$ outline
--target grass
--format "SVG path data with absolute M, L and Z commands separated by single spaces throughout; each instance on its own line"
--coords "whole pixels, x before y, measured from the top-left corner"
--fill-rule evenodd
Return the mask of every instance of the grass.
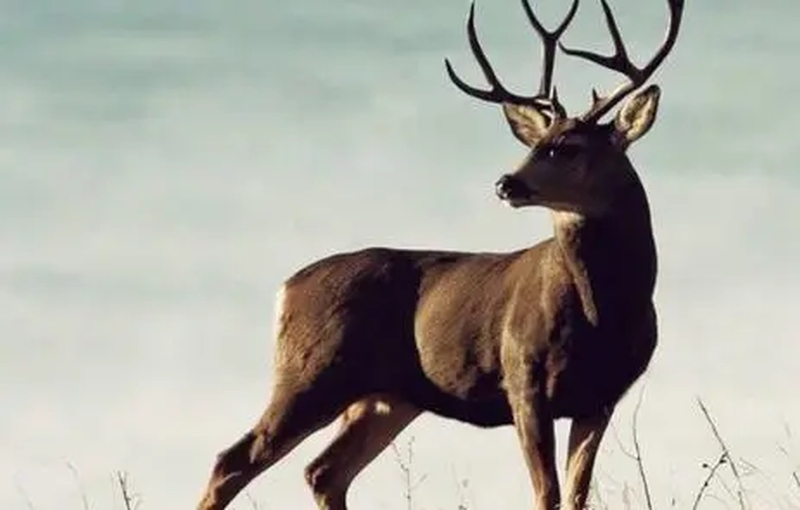
M 747 486 L 747 478 L 760 472 L 757 467 L 733 454 L 712 414 L 702 400 L 698 399 L 698 407 L 718 448 L 718 452 L 715 457 L 702 465 L 705 475 L 698 483 L 696 491 L 684 499 L 692 501 L 690 507 L 679 507 L 676 498 L 671 498 L 665 508 L 687 508 L 691 510 L 703 510 L 707 503 L 714 503 L 713 508 L 725 507 L 740 510 L 760 510 L 768 507 L 753 504 Z M 620 450 L 636 465 L 638 476 L 635 484 L 624 483 L 620 503 L 614 504 L 606 500 L 600 487 L 594 482 L 588 508 L 592 510 L 609 510 L 613 508 L 621 508 L 625 510 L 654 510 L 658 508 L 652 493 L 638 427 L 638 416 L 642 401 L 641 392 L 632 416 L 632 448 L 626 449 L 616 437 Z M 393 443 L 391 448 L 404 485 L 403 495 L 405 510 L 424 510 L 425 506 L 415 498 L 415 490 L 426 480 L 426 475 L 417 473 L 414 464 L 414 440 L 412 436 L 403 447 Z M 128 473 L 120 471 L 113 474 L 115 495 L 124 510 L 144 510 L 141 497 L 133 490 Z M 789 474 L 790 493 L 783 496 L 783 502 L 779 508 L 800 510 L 800 467 L 785 448 L 780 446 L 780 450 L 794 465 Z M 76 468 L 70 464 L 66 465 L 73 474 L 80 498 L 82 510 L 92 510 L 88 497 L 84 489 Z M 479 510 L 469 503 L 463 492 L 469 485 L 469 480 L 458 480 L 457 485 L 459 500 L 456 510 Z M 245 491 L 242 497 L 247 500 L 250 510 L 262 510 L 258 501 Z M 21 492 L 28 510 L 37 510 L 26 493 Z M 787 435 L 791 438 L 791 433 L 787 428 Z
M 716 421 L 703 401 L 698 398 L 697 403 L 701 413 L 718 447 L 718 452 L 715 458 L 702 464 L 705 474 L 691 498 L 691 510 L 698 510 L 704 508 L 704 503 L 713 501 L 716 509 L 722 507 L 743 510 L 760 510 L 768 507 L 755 505 L 751 500 L 746 481 L 749 476 L 760 472 L 757 466 L 733 454 L 724 438 Z M 637 465 L 639 476 L 638 484 L 644 496 L 640 498 L 634 498 L 634 490 L 628 485 L 623 493 L 622 509 L 631 510 L 636 509 L 655 510 L 640 443 L 637 421 L 641 400 L 641 395 L 634 410 L 632 423 L 633 451 L 627 451 L 620 445 L 623 452 Z M 784 497 L 784 504 L 779 508 L 800 509 L 800 468 L 795 467 L 790 473 L 792 492 Z M 592 509 L 606 510 L 617 506 L 608 504 L 603 500 L 599 490 L 594 486 Z M 676 499 L 672 498 L 667 508 L 678 508 Z M 785 448 L 781 448 L 782 453 L 789 459 L 789 453 Z

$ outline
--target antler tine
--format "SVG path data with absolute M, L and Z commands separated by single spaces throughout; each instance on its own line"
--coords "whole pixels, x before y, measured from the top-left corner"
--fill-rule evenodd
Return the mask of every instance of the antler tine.
M 552 77 L 554 69 L 556 45 L 566 29 L 571 22 L 578 9 L 579 0 L 574 0 L 566 16 L 554 31 L 549 31 L 544 27 L 535 14 L 527 0 L 521 0 L 525 12 L 529 21 L 541 39 L 543 47 L 542 68 L 542 74 L 539 91 L 540 96 L 547 97 L 550 95 L 552 84 Z
M 568 55 L 582 58 L 627 75 L 637 73 L 638 71 L 630 60 L 628 56 L 627 50 L 621 36 L 618 26 L 609 5 L 606 0 L 600 0 L 604 13 L 607 26 L 611 35 L 615 51 L 614 55 L 610 56 L 605 56 L 594 53 L 588 51 L 568 48 L 561 44 L 560 45 L 561 50 Z
M 670 12 L 670 21 L 666 36 L 660 48 L 648 63 L 642 68 L 637 67 L 629 58 L 617 24 L 607 0 L 600 0 L 615 49 L 614 55 L 606 56 L 583 50 L 568 48 L 559 42 L 560 49 L 568 55 L 582 58 L 621 73 L 628 77 L 629 81 L 621 85 L 609 95 L 604 97 L 599 95 L 593 90 L 593 103 L 590 109 L 581 117 L 584 122 L 596 122 L 624 98 L 646 82 L 656 69 L 664 60 L 676 42 L 680 26 L 684 4 L 684 0 L 668 0 Z
M 539 95 L 533 96 L 522 96 L 509 92 L 499 81 L 481 46 L 476 33 L 474 21 L 475 5 L 474 0 L 470 6 L 467 27 L 468 38 L 471 50 L 491 88 L 487 90 L 479 89 L 468 84 L 456 74 L 449 60 L 445 58 L 445 65 L 449 78 L 460 90 L 469 95 L 488 102 L 497 103 L 507 102 L 537 106 L 541 106 L 544 98 Z

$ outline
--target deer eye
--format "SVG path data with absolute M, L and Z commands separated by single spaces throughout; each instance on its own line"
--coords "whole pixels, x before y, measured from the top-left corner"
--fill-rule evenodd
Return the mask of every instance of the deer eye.
M 541 152 L 545 158 L 549 159 L 556 158 L 560 158 L 571 159 L 578 155 L 581 149 L 579 145 L 566 143 L 568 144 L 555 144 L 544 147 Z

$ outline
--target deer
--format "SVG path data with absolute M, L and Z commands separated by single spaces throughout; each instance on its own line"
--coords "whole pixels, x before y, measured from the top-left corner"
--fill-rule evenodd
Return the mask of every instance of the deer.
M 474 2 L 466 23 L 469 46 L 490 88 L 477 88 L 463 81 L 445 58 L 446 72 L 455 87 L 482 102 L 500 105 L 513 135 L 527 148 L 527 155 L 517 168 L 495 181 L 496 196 L 514 209 L 538 206 L 550 210 L 554 236 L 506 254 L 374 247 L 330 255 L 300 269 L 285 281 L 277 294 L 273 385 L 270 403 L 252 428 L 217 457 L 198 510 L 223 510 L 242 489 L 311 434 L 338 419 L 341 425 L 331 443 L 305 468 L 305 477 L 319 510 L 347 510 L 347 492 L 355 477 L 424 411 L 482 428 L 513 426 L 524 454 L 536 510 L 585 509 L 598 448 L 617 404 L 648 367 L 657 344 L 657 318 L 654 299 L 657 271 L 657 255 L 649 204 L 643 184 L 627 154 L 628 147 L 648 132 L 656 119 L 661 89 L 655 84 L 644 86 L 675 45 L 683 12 L 684 0 L 667 0 L 670 14 L 666 37 L 650 60 L 640 68 L 630 58 L 607 0 L 600 0 L 615 52 L 610 56 L 566 46 L 559 41 L 576 13 L 579 0 L 574 0 L 562 22 L 551 32 L 544 27 L 526 0 L 521 0 L 525 14 L 542 43 L 542 73 L 537 94 L 526 96 L 513 93 L 501 84 L 476 35 Z M 593 88 L 591 106 L 583 113 L 571 117 L 559 100 L 552 78 L 557 50 L 624 75 L 624 82 L 603 96 Z M 563 502 L 555 457 L 555 421 L 570 419 Z M 601 119 L 627 98 L 609 122 Z

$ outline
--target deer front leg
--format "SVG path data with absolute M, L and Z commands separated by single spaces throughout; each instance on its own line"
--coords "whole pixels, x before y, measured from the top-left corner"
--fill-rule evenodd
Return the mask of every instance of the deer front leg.
M 566 510 L 584 510 L 588 496 L 594 463 L 603 436 L 610 419 L 613 409 L 609 408 L 594 415 L 573 419 L 570 430 L 568 452 L 566 490 Z
M 559 485 L 555 461 L 555 436 L 553 419 L 540 392 L 536 390 L 527 390 L 512 400 L 512 409 L 515 427 L 519 437 L 535 494 L 535 510 L 558 510 L 560 502 Z

